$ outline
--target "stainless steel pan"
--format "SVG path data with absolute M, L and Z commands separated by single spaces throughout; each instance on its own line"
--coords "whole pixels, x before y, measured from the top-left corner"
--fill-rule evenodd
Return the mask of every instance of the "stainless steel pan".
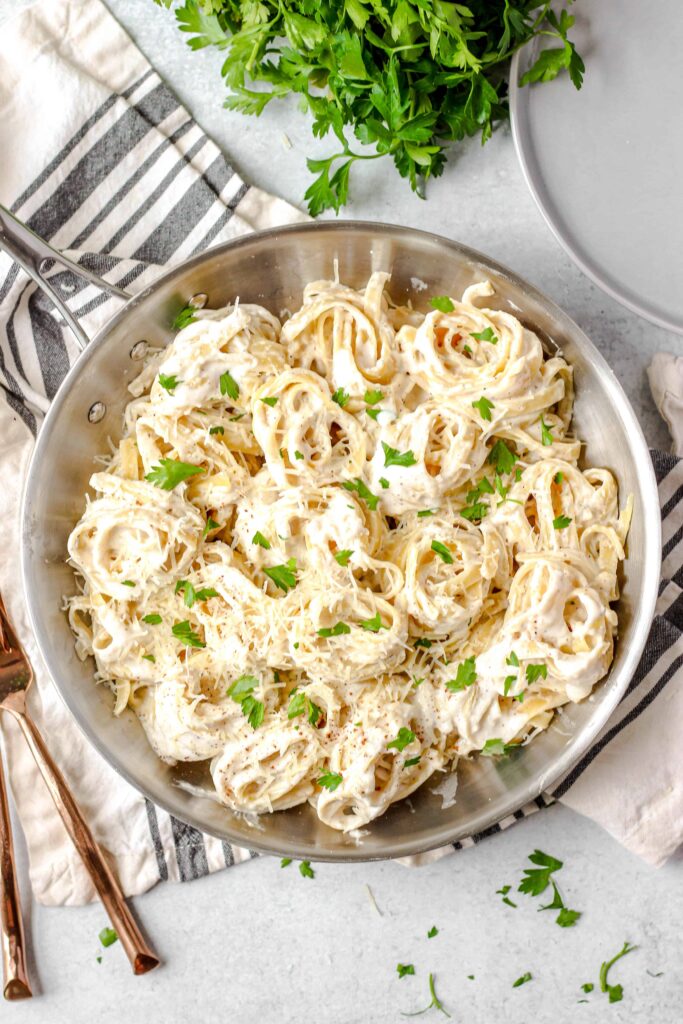
M 321 860 L 353 860 L 403 856 L 442 846 L 483 830 L 527 803 L 578 764 L 625 692 L 643 650 L 657 595 L 661 548 L 656 484 L 646 445 L 636 417 L 612 371 L 582 331 L 556 305 L 511 272 L 470 249 L 431 234 L 373 223 L 339 222 L 276 229 L 219 246 L 161 275 L 151 287 L 129 300 L 89 344 L 64 381 L 43 424 L 30 466 L 23 504 L 22 554 L 23 580 L 31 620 L 42 655 L 62 698 L 94 746 L 126 779 L 157 804 L 200 829 L 243 846 Z M 497 305 L 515 313 L 540 334 L 549 351 L 559 347 L 574 367 L 577 392 L 574 428 L 586 443 L 586 460 L 612 468 L 618 478 L 622 499 L 632 492 L 635 506 L 619 605 L 620 634 L 610 674 L 583 705 L 567 707 L 560 723 L 507 759 L 479 759 L 460 768 L 456 803 L 443 808 L 437 780 L 428 783 L 409 801 L 395 805 L 356 842 L 322 825 L 307 806 L 262 817 L 255 826 L 200 793 L 211 789 L 206 765 L 169 767 L 155 757 L 132 711 L 115 720 L 110 692 L 93 682 L 93 663 L 80 663 L 61 607 L 63 594 L 74 592 L 73 574 L 65 564 L 66 538 L 80 516 L 94 457 L 106 450 L 107 438 L 120 436 L 127 384 L 139 371 L 140 342 L 168 344 L 172 318 L 193 294 L 205 293 L 210 306 L 221 306 L 239 295 L 243 301 L 261 303 L 275 312 L 299 306 L 304 283 L 332 273 L 337 258 L 342 279 L 355 287 L 363 284 L 372 270 L 390 269 L 392 296 L 424 306 L 426 294 L 459 294 L 469 284 L 487 278 L 494 281 Z M 62 259 L 5 215 L 0 216 L 0 245 L 9 248 L 41 285 L 40 263 L 47 257 Z M 63 307 L 63 313 L 84 345 L 83 331 Z

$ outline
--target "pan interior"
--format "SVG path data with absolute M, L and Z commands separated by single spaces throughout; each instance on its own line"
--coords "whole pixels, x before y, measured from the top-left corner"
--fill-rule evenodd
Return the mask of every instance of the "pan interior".
M 64 701 L 99 752 L 138 789 L 181 819 L 240 846 L 317 859 L 364 859 L 401 856 L 441 846 L 482 830 L 526 804 L 578 762 L 625 691 L 642 650 L 653 611 L 659 573 L 659 512 L 655 479 L 641 430 L 626 398 L 606 363 L 578 327 L 560 310 L 531 287 L 475 252 L 435 236 L 400 228 L 345 222 L 274 230 L 214 249 L 170 272 L 125 307 L 93 342 L 67 377 L 42 428 L 30 468 L 23 508 L 22 560 L 26 597 L 41 653 Z M 93 682 L 93 661 L 80 662 L 61 606 L 63 595 L 75 592 L 73 573 L 65 563 L 66 539 L 80 516 L 95 457 L 107 449 L 107 438 L 119 439 L 128 383 L 141 369 L 131 352 L 140 340 L 163 346 L 172 339 L 168 324 L 191 295 L 205 293 L 212 308 L 235 299 L 263 304 L 276 314 L 299 307 L 305 283 L 333 275 L 336 259 L 341 280 L 354 287 L 362 287 L 373 270 L 391 271 L 391 296 L 425 310 L 430 295 L 459 294 L 470 284 L 489 278 L 497 291 L 491 304 L 510 311 L 539 333 L 548 350 L 559 349 L 574 367 L 576 391 L 574 430 L 586 442 L 585 459 L 593 465 L 610 467 L 618 479 L 621 499 L 634 494 L 634 515 L 622 577 L 618 640 L 610 673 L 583 705 L 567 705 L 547 732 L 507 759 L 478 759 L 460 765 L 455 803 L 437 791 L 446 776 L 436 776 L 408 800 L 400 802 L 355 838 L 323 826 L 308 805 L 255 819 L 233 813 L 208 796 L 212 790 L 206 764 L 169 767 L 157 759 L 132 711 L 114 719 L 112 694 Z M 90 424 L 87 412 L 96 400 L 105 403 L 107 413 L 98 424 Z

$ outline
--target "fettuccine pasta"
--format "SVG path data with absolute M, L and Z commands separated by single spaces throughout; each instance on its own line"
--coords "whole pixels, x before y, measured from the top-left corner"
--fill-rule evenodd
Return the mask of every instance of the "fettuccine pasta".
M 494 291 L 488 282 L 469 287 L 461 299 L 438 295 L 426 314 L 394 305 L 385 293 L 389 275 L 375 272 L 362 292 L 330 280 L 307 285 L 301 308 L 283 322 L 260 306 L 239 304 L 215 311 L 188 310 L 187 322 L 167 349 L 154 353 L 131 388 L 123 438 L 105 467 L 90 479 L 93 492 L 67 546 L 82 586 L 66 603 L 80 658 L 95 657 L 97 678 L 113 689 L 116 715 L 132 707 L 158 756 L 167 762 L 208 760 L 218 799 L 236 811 L 267 813 L 309 802 L 326 825 L 346 832 L 366 824 L 439 772 L 455 772 L 458 760 L 478 753 L 505 757 L 549 725 L 556 707 L 585 699 L 610 666 L 616 629 L 617 574 L 628 531 L 631 501 L 620 511 L 616 482 L 608 469 L 579 468 L 580 441 L 571 435 L 572 369 L 559 354 L 546 355 L 537 336 L 509 313 L 486 306 Z

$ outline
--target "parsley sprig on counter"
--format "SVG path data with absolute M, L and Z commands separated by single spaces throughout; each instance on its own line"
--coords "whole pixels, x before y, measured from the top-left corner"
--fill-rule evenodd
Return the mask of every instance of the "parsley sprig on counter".
M 260 115 L 271 101 L 294 93 L 312 120 L 312 134 L 317 138 L 332 135 L 337 142 L 329 155 L 308 159 L 308 168 L 316 177 L 305 194 L 312 216 L 330 208 L 338 211 L 347 201 L 351 167 L 361 161 L 388 157 L 413 190 L 423 195 L 426 180 L 442 174 L 451 145 L 473 135 L 488 140 L 495 126 L 508 117 L 507 78 L 511 54 L 540 33 L 553 44 L 542 51 L 521 82 L 546 82 L 566 68 L 575 87 L 580 88 L 585 67 L 568 36 L 574 21 L 565 8 L 554 14 L 548 0 L 471 0 L 468 5 L 434 0 L 348 0 L 344 3 L 279 0 L 187 0 L 176 8 L 177 23 L 193 51 L 212 46 L 223 52 L 222 74 L 229 91 L 224 106 L 249 115 Z M 174 0 L 155 0 L 168 8 Z

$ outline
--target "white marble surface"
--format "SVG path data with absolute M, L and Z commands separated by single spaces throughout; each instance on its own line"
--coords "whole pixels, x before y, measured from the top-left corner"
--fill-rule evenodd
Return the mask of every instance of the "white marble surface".
M 101 951 L 96 936 L 107 920 L 100 906 L 54 910 L 32 905 L 24 885 L 24 900 L 36 999 L 5 1009 L 5 1017 L 30 1024 L 104 1024 L 200 1021 L 204 1024 L 388 1024 L 428 1004 L 427 977 L 433 970 L 439 995 L 455 1021 L 554 1024 L 578 1020 L 678 1024 L 683 986 L 679 947 L 683 860 L 676 858 L 658 872 L 640 863 L 591 822 L 557 806 L 478 846 L 416 871 L 389 863 L 350 866 L 320 865 L 313 881 L 300 877 L 294 864 L 282 872 L 277 861 L 267 858 L 185 886 L 163 885 L 136 901 L 137 910 L 165 963 L 149 977 L 133 979 L 119 945 Z M 353 198 L 344 216 L 403 223 L 444 233 L 507 263 L 555 299 L 579 322 L 610 361 L 631 399 L 651 445 L 666 447 L 669 439 L 651 401 L 644 371 L 653 351 L 683 349 L 683 340 L 646 323 L 615 303 L 580 274 L 551 235 L 526 190 L 508 130 L 500 130 L 484 149 L 475 143 L 462 149 L 422 203 L 383 161 L 362 168 L 353 183 Z M 189 53 L 170 16 L 148 0 L 107 0 L 110 7 L 209 134 L 217 140 L 246 179 L 299 204 L 308 180 L 304 156 L 330 151 L 330 141 L 313 143 L 306 120 L 291 104 L 272 105 L 259 122 L 223 111 L 219 53 Z M 566 861 L 561 877 L 568 904 L 584 913 L 575 929 L 557 929 L 549 913 L 538 916 L 532 900 L 521 896 L 517 910 L 504 906 L 494 891 L 504 884 L 517 885 L 528 854 L 537 846 Z M 601 961 L 617 952 L 627 938 L 641 948 L 618 964 L 614 979 L 624 983 L 624 1001 L 610 1006 L 598 991 L 579 1007 L 582 982 L 596 982 Z M 396 962 L 414 962 L 417 976 L 397 980 Z M 0 25 L 24 0 L 0 0 Z M 511 983 L 529 969 L 533 982 L 514 990 Z M 365 886 L 370 886 L 382 915 L 371 904 Z M 436 924 L 440 935 L 428 941 L 425 933 Z M 424 1019 L 442 1019 L 434 1009 Z

